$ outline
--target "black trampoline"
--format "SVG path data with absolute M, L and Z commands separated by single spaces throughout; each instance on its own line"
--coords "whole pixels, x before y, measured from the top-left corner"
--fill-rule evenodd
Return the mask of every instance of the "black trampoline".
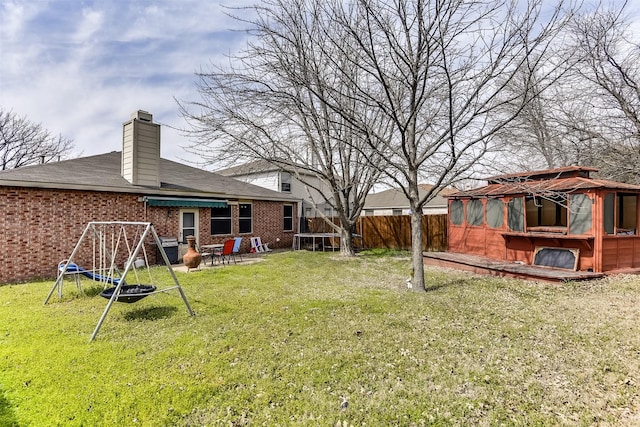
M 156 286 L 137 284 L 135 285 L 125 285 L 121 286 L 120 291 L 116 298 L 116 302 L 133 303 L 142 299 L 156 291 Z M 111 287 L 101 292 L 100 296 L 107 299 L 111 299 L 116 287 Z

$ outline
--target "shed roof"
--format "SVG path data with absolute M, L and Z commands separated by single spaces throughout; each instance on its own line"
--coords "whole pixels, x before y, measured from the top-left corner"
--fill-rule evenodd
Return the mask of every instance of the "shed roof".
M 121 152 L 115 152 L 39 165 L 28 166 L 0 172 L 0 186 L 6 186 L 99 191 L 108 191 L 152 195 L 180 196 L 187 197 L 242 198 L 262 200 L 292 201 L 297 199 L 289 195 L 273 191 L 218 174 L 164 159 L 160 159 L 160 187 L 143 186 L 133 185 L 121 176 Z
M 640 192 L 640 186 L 613 181 L 590 178 L 588 173 L 597 171 L 597 169 L 586 167 L 573 166 L 569 167 L 496 176 L 488 178 L 489 185 L 475 189 L 459 191 L 449 195 L 450 198 L 482 197 L 496 197 L 529 194 L 559 193 L 578 192 L 582 190 L 597 189 L 605 189 L 634 192 Z
M 591 172 L 597 172 L 599 169 L 582 166 L 568 166 L 566 167 L 557 168 L 535 171 L 528 171 L 516 173 L 500 175 L 487 178 L 488 183 L 527 181 L 547 180 L 551 179 L 577 177 L 589 178 Z

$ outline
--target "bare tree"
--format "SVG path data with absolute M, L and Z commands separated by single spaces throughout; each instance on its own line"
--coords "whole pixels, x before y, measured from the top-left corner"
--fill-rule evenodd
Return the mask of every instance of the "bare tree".
M 349 186 L 376 175 L 345 176 L 345 170 L 335 172 L 326 165 L 337 166 L 336 154 L 349 147 L 359 160 L 364 155 L 368 165 L 385 174 L 404 191 L 412 210 L 412 289 L 425 291 L 422 251 L 422 208 L 438 191 L 467 176 L 486 152 L 492 136 L 515 118 L 536 94 L 532 80 L 525 85 L 527 96 L 509 94 L 504 88 L 517 76 L 540 70 L 554 38 L 564 21 L 563 3 L 543 12 L 542 0 L 519 1 L 401 0 L 357 0 L 353 2 L 331 1 L 273 0 L 257 10 L 267 19 L 257 21 L 258 35 L 277 35 L 273 38 L 261 38 L 242 57 L 233 59 L 243 68 L 207 75 L 209 84 L 201 85 L 201 114 L 186 114 L 200 124 L 196 129 L 205 138 L 222 136 L 263 158 L 283 157 L 281 147 L 315 146 L 324 156 L 323 167 L 313 169 L 329 183 L 336 197 Z M 509 115 L 500 114 L 501 106 L 519 101 L 520 105 Z M 435 185 L 423 196 L 419 191 L 419 183 L 427 181 Z M 543 88 L 551 71 L 538 75 L 535 84 Z M 280 16 L 290 25 L 281 25 Z M 333 179 L 341 174 L 346 181 Z M 297 15 L 297 10 L 311 11 Z M 364 164 L 360 160 L 348 164 Z
M 11 111 L 7 111 L 0 108 L 0 170 L 11 169 L 33 164 L 54 161 L 69 154 L 73 147 L 72 141 L 59 135 L 55 136 L 38 124 L 29 121 L 26 117 L 22 117 Z
M 570 165 L 598 166 L 601 175 L 623 181 L 640 182 L 640 171 L 636 167 L 640 145 L 638 114 L 640 103 L 638 95 L 640 46 L 633 42 L 623 15 L 626 3 L 608 8 L 601 5 L 594 10 L 586 10 L 572 19 L 565 32 L 565 48 L 557 52 L 557 60 L 564 64 L 557 80 L 528 103 L 517 117 L 497 134 L 503 160 L 494 165 L 497 171 L 544 169 Z M 513 81 L 506 89 L 524 97 L 530 77 L 526 75 Z M 509 111 L 519 108 L 517 104 L 504 106 Z
M 598 155 L 594 157 L 603 174 L 618 180 L 640 183 L 640 101 L 640 43 L 629 32 L 628 24 L 624 16 L 626 1 L 619 9 L 607 9 L 600 7 L 594 11 L 577 17 L 572 23 L 571 28 L 574 42 L 572 47 L 582 60 L 577 70 L 582 80 L 582 88 L 589 92 L 589 98 L 585 104 L 591 113 L 590 120 L 583 127 L 579 121 L 575 123 L 576 130 L 595 143 Z
M 232 58 L 232 65 L 226 68 L 216 67 L 209 71 L 199 73 L 198 89 L 201 95 L 201 101 L 181 104 L 182 113 L 192 125 L 190 134 L 198 141 L 189 149 L 204 156 L 205 162 L 211 163 L 223 160 L 231 163 L 256 159 L 266 160 L 294 174 L 307 188 L 308 196 L 319 214 L 324 217 L 324 212 L 318 205 L 330 206 L 339 218 L 340 224 L 336 225 L 326 216 L 327 223 L 341 234 L 341 255 L 354 255 L 352 234 L 368 193 L 381 175 L 380 156 L 363 155 L 372 135 L 354 125 L 352 117 L 365 118 L 366 128 L 374 128 L 376 137 L 389 133 L 389 119 L 375 111 L 366 111 L 365 106 L 355 101 L 359 71 L 351 62 L 349 46 L 327 43 L 326 32 L 338 37 L 346 30 L 334 26 L 327 16 L 322 2 L 310 2 L 302 0 L 272 0 L 255 7 L 258 18 L 249 22 L 255 37 L 245 51 Z
M 384 171 L 404 192 L 410 203 L 412 214 L 412 288 L 416 291 L 425 291 L 422 246 L 422 207 L 441 190 L 467 176 L 486 152 L 492 137 L 519 114 L 537 95 L 536 91 L 546 86 L 555 69 L 553 64 L 542 67 L 554 39 L 566 19 L 562 3 L 542 14 L 543 2 L 464 1 L 395 0 L 391 1 L 357 0 L 357 8 L 335 6 L 338 25 L 349 30 L 349 38 L 360 54 L 354 57 L 353 66 L 369 77 L 366 86 L 358 86 L 357 101 L 388 117 L 393 125 L 391 138 L 383 135 L 368 139 L 370 152 L 384 157 Z M 522 75 L 529 76 L 524 81 L 525 97 L 505 90 L 512 80 Z M 422 196 L 419 190 L 419 182 L 433 182 L 433 188 Z M 503 114 L 502 107 L 508 103 L 518 105 L 510 114 Z M 545 73 L 541 73 L 533 80 L 533 71 L 545 69 Z M 342 42 L 329 34 L 336 45 Z
M 591 150 L 586 149 L 590 139 L 576 129 L 576 123 L 582 123 L 590 115 L 585 115 L 583 104 L 579 101 L 580 94 L 572 92 L 569 88 L 576 79 L 571 76 L 571 68 L 577 61 L 570 56 L 563 60 L 566 65 L 555 81 L 542 90 L 536 82 L 536 70 L 532 73 L 527 70 L 518 79 L 514 79 L 505 89 L 515 96 L 530 96 L 535 93 L 527 103 L 517 97 L 514 102 L 505 104 L 503 114 L 510 115 L 515 111 L 520 111 L 514 119 L 495 134 L 492 152 L 485 164 L 485 170 L 495 173 L 505 173 L 555 168 L 572 165 L 591 164 Z

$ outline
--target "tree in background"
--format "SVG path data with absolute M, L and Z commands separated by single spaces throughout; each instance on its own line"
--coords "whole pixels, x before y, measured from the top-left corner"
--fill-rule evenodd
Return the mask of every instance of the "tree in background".
M 0 170 L 12 169 L 28 165 L 53 161 L 70 154 L 73 147 L 72 141 L 59 135 L 55 136 L 49 131 L 43 128 L 41 124 L 37 124 L 30 121 L 25 117 L 18 116 L 15 112 L 0 108 Z
M 564 126 L 569 118 L 573 121 L 585 116 L 578 111 L 580 105 L 576 99 L 570 100 L 566 98 L 563 85 L 576 61 L 566 59 L 557 79 L 542 89 L 536 82 L 536 75 L 539 71 L 528 72 L 513 81 L 505 88 L 514 94 L 514 102 L 504 104 L 502 114 L 508 115 L 519 110 L 518 116 L 494 135 L 492 149 L 484 168 L 485 174 L 499 174 L 535 170 L 548 169 L 587 162 L 581 139 L 575 140 L 576 134 L 575 129 Z M 532 92 L 538 94 L 523 105 L 523 100 L 518 98 L 518 93 L 521 97 L 530 96 Z
M 574 165 L 594 166 L 600 169 L 600 175 L 607 178 L 632 183 L 640 183 L 640 117 L 640 44 L 632 38 L 624 14 L 626 2 L 618 7 L 606 8 L 601 5 L 596 10 L 587 10 L 574 16 L 565 30 L 564 39 L 566 48 L 556 52 L 556 62 L 564 64 L 557 78 L 522 109 L 517 117 L 496 135 L 500 156 L 494 155 L 493 172 L 511 172 Z M 512 82 L 506 89 L 525 98 L 531 77 L 525 76 Z M 505 104 L 505 113 L 509 114 L 520 106 Z
M 599 8 L 593 12 L 578 17 L 572 22 L 573 47 L 582 61 L 576 69 L 583 82 L 581 89 L 589 94 L 584 106 L 592 113 L 585 126 L 578 121 L 573 123 L 575 130 L 595 142 L 597 151 L 595 158 L 602 174 L 610 178 L 633 183 L 640 183 L 640 96 L 640 43 L 629 34 L 629 28 L 623 14 L 626 6 L 626 1 L 619 10 Z
M 352 46 L 332 44 L 345 38 L 346 29 L 334 24 L 323 3 L 300 0 L 272 0 L 255 7 L 256 19 L 249 22 L 254 36 L 247 49 L 233 57 L 229 68 L 215 67 L 210 71 L 199 73 L 198 88 L 202 100 L 181 105 L 182 113 L 192 126 L 190 134 L 198 141 L 189 150 L 204 157 L 206 163 L 225 161 L 231 164 L 259 159 L 267 161 L 293 174 L 303 184 L 316 211 L 341 237 L 341 255 L 354 255 L 352 234 L 367 195 L 381 174 L 380 156 L 371 155 L 365 150 L 370 144 L 367 139 L 389 134 L 390 125 L 388 118 L 356 101 L 361 73 L 352 63 Z M 337 225 L 323 212 L 326 206 L 340 219 Z M 363 133 L 362 124 L 373 131 Z M 327 39 L 326 32 L 331 32 L 334 39 Z

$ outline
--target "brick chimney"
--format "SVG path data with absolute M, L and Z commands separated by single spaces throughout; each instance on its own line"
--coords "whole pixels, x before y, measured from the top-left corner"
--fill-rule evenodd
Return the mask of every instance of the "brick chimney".
M 152 114 L 142 110 L 139 110 L 131 114 L 131 119 L 123 124 L 123 145 L 121 165 L 121 173 L 123 177 L 133 185 L 160 187 L 159 167 L 160 161 L 160 125 L 152 122 Z

